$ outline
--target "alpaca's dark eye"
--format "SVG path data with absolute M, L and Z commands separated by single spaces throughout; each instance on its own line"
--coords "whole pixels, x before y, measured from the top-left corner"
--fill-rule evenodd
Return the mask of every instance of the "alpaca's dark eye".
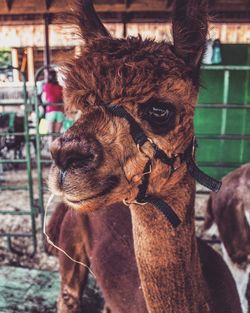
M 153 99 L 144 105 L 142 105 L 140 109 L 142 118 L 148 122 L 153 129 L 154 133 L 165 133 L 171 129 L 173 128 L 175 121 L 175 108 L 172 104 L 168 103 L 160 102 L 156 100 Z
M 168 121 L 171 115 L 171 111 L 170 108 L 157 105 L 153 105 L 153 106 L 149 108 L 147 113 L 149 118 L 153 120 L 151 121 L 160 124 L 164 123 Z

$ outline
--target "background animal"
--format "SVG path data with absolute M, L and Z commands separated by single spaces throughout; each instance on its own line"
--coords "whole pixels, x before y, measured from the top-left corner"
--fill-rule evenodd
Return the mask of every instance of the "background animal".
M 11 133 L 20 132 L 24 132 L 24 117 L 20 116 L 17 116 L 15 112 L 11 112 L 9 113 L 0 113 L 0 128 L 1 132 L 8 132 L 9 134 L 7 136 L 3 135 L 1 136 L 0 134 L 0 152 L 3 156 L 4 155 L 12 150 L 14 153 L 14 158 L 22 158 L 22 149 L 25 143 L 25 140 L 24 135 L 12 135 Z
M 235 286 L 232 280 L 225 278 L 230 290 L 223 288 L 219 294 L 211 284 L 211 273 L 207 264 L 202 268 L 201 256 L 202 250 L 195 237 L 194 212 L 195 181 L 193 177 L 198 170 L 194 165 L 193 155 L 194 141 L 193 117 L 199 86 L 200 65 L 206 43 L 207 29 L 207 1 L 195 0 L 182 1 L 177 0 L 173 17 L 173 43 L 157 42 L 139 38 L 116 39 L 112 38 L 96 15 L 91 1 L 78 2 L 78 7 L 75 14 L 82 36 L 86 42 L 81 55 L 67 62 L 65 70 L 64 100 L 66 108 L 76 107 L 83 113 L 74 125 L 52 143 L 51 152 L 54 162 L 51 168 L 49 184 L 54 193 L 61 196 L 67 205 L 79 212 L 89 213 L 126 200 L 131 214 L 134 252 L 140 284 L 148 313 L 216 313 L 220 312 L 232 313 L 241 312 Z M 96 262 L 96 268 L 102 268 L 97 278 L 104 294 L 109 294 L 115 283 L 115 292 L 119 292 L 118 278 L 122 275 L 128 276 L 121 266 L 119 276 L 113 277 L 102 262 L 99 267 Z M 113 292 L 112 299 L 106 298 L 108 307 L 114 312 L 140 312 L 138 287 L 128 302 L 124 304 L 133 308 L 122 311 Z M 98 250 L 106 251 L 108 246 L 99 246 Z M 223 263 L 217 261 L 216 268 Z M 207 245 L 203 248 L 208 251 Z
M 249 307 L 248 301 L 246 295 L 249 278 L 250 268 L 250 164 L 246 164 L 228 174 L 223 179 L 222 188 L 218 194 L 212 193 L 207 203 L 206 212 L 206 218 L 204 228 L 210 232 L 216 233 L 216 229 L 210 228 L 214 222 L 215 223 L 222 243 L 223 256 L 232 273 L 237 285 L 241 300 L 241 302 L 244 313 L 248 313 Z

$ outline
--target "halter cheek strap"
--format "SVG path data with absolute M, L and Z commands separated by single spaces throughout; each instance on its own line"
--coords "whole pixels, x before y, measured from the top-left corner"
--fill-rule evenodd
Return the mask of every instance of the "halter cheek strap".
M 170 157 L 151 140 L 146 135 L 141 127 L 131 115 L 121 106 L 112 106 L 107 108 L 109 112 L 115 116 L 126 119 L 129 124 L 130 129 L 130 133 L 136 145 L 141 149 L 146 142 L 150 142 L 151 145 L 154 151 L 154 158 L 159 160 L 170 167 L 169 177 L 177 170 L 182 163 L 186 162 L 188 171 L 193 178 L 201 184 L 211 190 L 217 192 L 221 186 L 221 182 L 209 176 L 199 169 L 194 160 L 195 149 L 197 148 L 195 137 L 183 153 L 176 154 Z M 148 186 L 151 169 L 151 159 L 149 159 L 144 169 L 144 174 L 141 183 L 138 188 L 139 190 L 136 198 L 133 203 L 142 205 L 150 203 L 159 209 L 171 223 L 173 227 L 177 227 L 181 222 L 179 218 L 172 208 L 164 201 L 161 198 L 146 194 Z

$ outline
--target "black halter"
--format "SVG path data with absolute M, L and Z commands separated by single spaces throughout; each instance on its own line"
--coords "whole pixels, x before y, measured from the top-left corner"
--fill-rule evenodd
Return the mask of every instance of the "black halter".
M 213 191 L 218 192 L 221 186 L 221 182 L 209 176 L 199 169 L 195 163 L 194 158 L 194 154 L 197 144 L 195 139 L 189 144 L 183 153 L 174 154 L 172 157 L 168 157 L 166 153 L 157 146 L 153 141 L 148 138 L 140 126 L 132 116 L 121 106 L 108 107 L 108 111 L 115 116 L 126 119 L 129 123 L 131 135 L 136 145 L 140 148 L 147 142 L 149 141 L 154 151 L 154 158 L 170 166 L 169 178 L 178 168 L 181 163 L 186 162 L 188 171 L 192 177 L 196 179 L 199 183 Z M 138 188 L 139 190 L 136 198 L 133 203 L 143 205 L 147 203 L 151 203 L 161 211 L 168 219 L 175 228 L 182 222 L 174 211 L 166 202 L 159 198 L 151 195 L 146 194 L 148 186 L 151 169 L 151 159 L 149 159 L 145 166 L 142 181 Z

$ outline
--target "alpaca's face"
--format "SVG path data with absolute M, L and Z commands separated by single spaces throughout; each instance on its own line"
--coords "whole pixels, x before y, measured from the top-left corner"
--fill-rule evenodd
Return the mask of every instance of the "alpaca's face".
M 139 39 L 135 39 L 130 43 L 134 49 L 131 57 L 130 52 L 124 53 L 121 60 L 118 52 L 116 58 L 110 41 L 112 55 L 106 50 L 106 54 L 96 53 L 101 60 L 95 59 L 95 52 L 85 52 L 83 56 L 70 65 L 66 77 L 65 100 L 68 107 L 77 106 L 82 112 L 81 117 L 66 133 L 54 142 L 51 150 L 55 163 L 51 168 L 50 183 L 51 189 L 56 193 L 63 195 L 64 199 L 70 206 L 83 211 L 91 210 L 101 206 L 126 199 L 131 200 L 135 198 L 147 158 L 143 153 L 139 151 L 131 136 L 129 126 L 126 120 L 114 116 L 107 111 L 107 106 L 115 104 L 121 105 L 135 118 L 147 135 L 151 139 L 170 156 L 175 153 L 184 151 L 193 136 L 193 129 L 192 122 L 196 97 L 196 90 L 188 76 L 188 68 L 171 51 L 168 45 L 159 44 L 149 41 L 145 43 Z M 158 161 L 154 161 L 150 183 L 149 192 L 160 193 L 162 189 L 162 185 L 166 185 L 169 167 Z M 59 172 L 60 168 L 66 171 L 62 183 Z M 120 46 L 128 45 L 127 41 L 121 41 Z
M 206 38 L 206 11 L 203 2 L 192 2 L 194 6 L 190 11 L 182 1 L 178 0 L 173 25 L 174 46 L 164 42 L 158 43 L 148 40 L 143 41 L 139 37 L 119 40 L 111 38 L 95 14 L 91 2 L 82 0 L 76 15 L 83 36 L 87 42 L 80 57 L 71 61 L 66 64 L 64 97 L 66 108 L 77 108 L 83 113 L 78 121 L 62 136 L 53 143 L 51 150 L 55 163 L 51 168 L 50 185 L 53 192 L 62 195 L 66 203 L 75 209 L 87 212 L 103 206 L 126 199 L 130 202 L 136 198 L 143 171 L 148 158 L 137 147 L 131 136 L 128 122 L 124 119 L 114 116 L 108 112 L 107 107 L 117 105 L 121 106 L 127 110 L 139 124 L 149 138 L 170 156 L 183 152 L 193 138 L 193 118 L 197 92 L 197 75 Z M 169 167 L 158 161 L 152 160 L 152 171 L 147 192 L 160 196 L 166 191 L 169 185 L 173 186 L 177 179 L 175 175 L 168 180 Z

